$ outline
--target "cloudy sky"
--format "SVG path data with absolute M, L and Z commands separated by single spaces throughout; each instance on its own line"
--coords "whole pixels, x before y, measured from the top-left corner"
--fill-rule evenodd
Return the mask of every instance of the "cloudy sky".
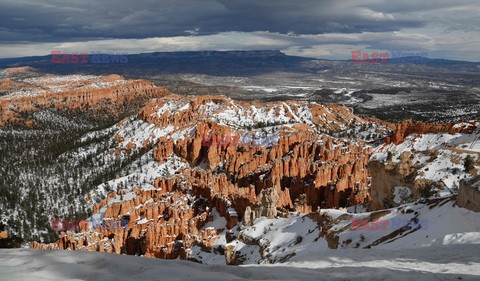
M 280 49 L 287 54 L 332 59 L 351 59 L 351 51 L 375 52 L 373 51 L 427 53 L 430 58 L 446 58 L 480 62 L 480 0 L 296 0 L 84 0 L 0 0 L 0 58 L 49 54 L 53 51 L 72 52 L 121 52 L 134 53 L 163 51 Z

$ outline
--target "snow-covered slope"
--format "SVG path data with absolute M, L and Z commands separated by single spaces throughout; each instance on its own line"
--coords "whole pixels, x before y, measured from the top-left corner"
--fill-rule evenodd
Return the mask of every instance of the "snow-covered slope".
M 480 245 L 480 215 L 467 209 L 455 206 L 456 195 L 445 198 L 422 200 L 395 208 L 373 212 L 353 213 L 354 208 L 349 208 L 349 212 L 332 209 L 322 210 L 318 215 L 312 214 L 294 214 L 288 218 L 268 219 L 264 217 L 256 219 L 252 226 L 247 227 L 240 225 L 228 234 L 236 238 L 227 244 L 224 239 L 220 239 L 217 244 L 225 243 L 224 247 L 233 246 L 233 252 L 236 258 L 236 262 L 242 264 L 279 264 L 304 267 L 316 267 L 316 260 L 326 255 L 343 255 L 350 252 L 370 254 L 373 249 L 385 250 L 384 255 L 393 250 L 409 249 L 420 252 L 428 252 L 430 247 L 441 247 L 449 245 Z M 215 252 L 201 252 L 199 248 L 193 249 L 197 251 L 195 258 L 207 264 L 224 264 L 225 260 L 215 257 Z M 361 220 L 368 221 L 368 224 L 358 222 Z
M 172 261 L 102 253 L 95 253 L 79 251 L 49 251 L 18 249 L 0 249 L 0 280 L 123 280 L 310 280 L 478 280 L 480 276 L 480 245 L 467 244 L 462 245 L 431 246 L 421 250 L 409 249 L 387 251 L 374 249 L 366 251 L 330 251 L 326 254 L 316 256 L 314 260 L 310 260 L 298 265 L 246 266 L 236 267 L 203 265 L 179 260 Z
M 477 123 L 477 129 L 471 134 L 450 134 L 446 133 L 432 134 L 424 134 L 420 135 L 414 134 L 408 136 L 405 141 L 398 145 L 392 144 L 381 146 L 376 150 L 372 156 L 372 160 L 386 161 L 388 157 L 388 153 L 391 153 L 393 162 L 399 162 L 402 154 L 408 152 L 412 154 L 412 163 L 420 168 L 416 179 L 427 179 L 443 183 L 448 189 L 445 191 L 458 188 L 458 183 L 460 179 L 472 178 L 469 174 L 464 171 L 464 159 L 468 154 L 475 160 L 479 160 L 480 150 L 480 123 Z
M 378 212 L 353 213 L 353 208 L 346 210 L 323 210 L 322 214 L 332 219 L 331 230 L 339 238 L 338 249 L 330 249 L 325 239 L 320 236 L 319 222 L 312 215 L 294 214 L 288 218 L 267 219 L 263 217 L 256 220 L 252 226 L 243 228 L 240 224 L 229 234 L 238 237 L 227 244 L 224 231 L 221 238 L 217 242 L 217 246 L 234 245 L 236 253 L 245 263 L 240 266 L 225 266 L 225 257 L 213 251 L 205 252 L 194 248 L 196 258 L 201 260 L 204 264 L 178 260 L 172 261 L 111 254 L 80 251 L 47 251 L 20 249 L 0 249 L 0 280 L 226 280 L 353 280 L 357 279 L 372 280 L 479 280 L 480 274 L 480 217 L 477 213 L 454 206 L 455 196 L 441 199 L 425 200 Z M 363 230 L 352 230 L 352 219 L 379 220 L 391 222 L 382 229 L 382 223 L 376 230 L 372 223 Z M 213 221 L 203 227 L 223 228 L 226 220 L 216 214 Z
M 469 180 L 478 174 L 480 170 L 480 122 L 472 122 L 476 127 L 469 123 L 460 123 L 454 126 L 462 126 L 471 127 L 471 133 L 446 133 L 442 132 L 421 134 L 413 133 L 407 136 L 398 144 L 393 143 L 380 145 L 374 151 L 370 159 L 369 168 L 372 175 L 372 183 L 371 188 L 373 201 L 370 209 L 380 209 L 412 201 L 425 196 L 433 195 L 440 197 L 456 194 L 462 180 Z

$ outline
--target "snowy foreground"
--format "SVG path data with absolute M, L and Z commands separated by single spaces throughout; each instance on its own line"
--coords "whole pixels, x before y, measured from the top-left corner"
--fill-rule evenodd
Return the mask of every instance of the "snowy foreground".
M 74 251 L 48 251 L 21 249 L 0 249 L 0 280 L 355 280 L 359 279 L 368 280 L 480 280 L 480 245 L 476 244 L 456 245 L 434 246 L 417 249 L 390 250 L 370 249 L 345 250 L 339 251 L 332 250 L 302 264 L 298 262 L 293 268 L 280 265 L 244 266 L 209 266 L 181 260 L 163 260 L 94 252 Z
M 238 236 L 245 238 L 232 240 L 229 245 L 235 245 L 236 253 L 244 258 L 245 266 L 225 266 L 225 256 L 193 248 L 194 258 L 201 260 L 204 264 L 180 260 L 165 260 L 95 252 L 54 250 L 48 251 L 25 249 L 0 249 L 0 280 L 208 280 L 480 280 L 480 214 L 455 206 L 455 196 L 436 199 L 419 201 L 402 205 L 396 208 L 381 211 L 383 220 L 411 221 L 416 217 L 421 227 L 395 234 L 392 224 L 385 230 L 354 230 L 342 227 L 351 223 L 351 218 L 366 219 L 374 214 L 369 212 L 353 213 L 337 210 L 323 210 L 339 221 L 331 230 L 344 229 L 337 233 L 341 242 L 337 250 L 329 249 L 325 239 L 315 239 L 319 236 L 317 224 L 305 215 L 295 214 L 288 218 L 267 219 L 259 217 L 251 227 L 242 227 Z M 214 220 L 205 227 L 217 226 L 226 223 L 224 218 L 216 216 Z M 225 238 L 223 233 L 217 244 L 223 247 Z M 277 262 L 270 265 L 269 260 Z M 264 256 L 259 255 L 263 250 Z

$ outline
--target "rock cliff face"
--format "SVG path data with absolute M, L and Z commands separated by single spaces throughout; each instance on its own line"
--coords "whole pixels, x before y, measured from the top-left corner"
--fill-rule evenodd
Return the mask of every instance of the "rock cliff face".
M 350 109 L 342 106 L 300 102 L 250 103 L 234 101 L 224 97 L 186 97 L 172 94 L 149 102 L 134 117 L 126 119 L 115 126 L 117 132 L 113 139 L 112 153 L 120 155 L 142 152 L 150 155 L 163 174 L 147 184 L 137 183 L 136 187 L 105 194 L 103 186 L 87 197 L 96 216 L 114 220 L 129 219 L 127 230 L 95 230 L 85 233 L 65 233 L 55 244 L 47 245 L 32 243 L 33 248 L 77 249 L 142 255 L 163 258 L 188 258 L 192 247 L 212 248 L 222 229 L 231 229 L 243 219 L 246 223 L 259 216 L 276 217 L 277 211 L 283 214 L 292 211 L 308 213 L 320 207 L 333 208 L 361 203 L 370 200 L 369 190 L 370 176 L 366 167 L 372 151 L 364 142 L 333 138 L 322 133 L 327 131 L 336 132 L 344 130 L 349 126 L 365 125 L 371 122 L 354 115 Z M 219 140 L 224 136 L 239 136 L 244 134 L 263 135 L 275 135 L 279 137 L 277 145 L 258 145 L 254 142 L 235 145 L 231 143 L 212 143 L 205 146 L 204 135 L 217 136 Z M 224 225 L 211 222 L 217 214 L 225 219 Z M 387 127 L 375 126 L 384 129 L 383 133 L 388 131 Z
M 458 206 L 466 208 L 471 210 L 475 212 L 480 212 L 480 176 L 477 177 L 470 181 L 460 181 L 460 187 L 458 193 L 457 201 L 456 202 Z
M 430 179 L 417 178 L 417 173 L 421 167 L 412 163 L 413 156 L 410 152 L 406 151 L 400 155 L 398 162 L 389 161 L 385 162 L 373 160 L 368 163 L 368 169 L 372 175 L 371 194 L 372 200 L 370 206 L 370 210 L 375 210 L 393 207 L 392 205 L 395 187 L 401 186 L 410 188 L 412 191 L 411 197 L 416 199 L 420 197 L 424 189 L 432 185 L 442 189 L 446 187 L 443 184 Z
M 441 133 L 458 134 L 456 133 L 471 134 L 476 127 L 474 122 L 461 122 L 463 123 L 454 122 L 446 124 L 437 124 L 418 122 L 414 122 L 411 120 L 406 120 L 398 124 L 396 124 L 395 133 L 391 136 L 386 139 L 385 143 L 388 144 L 392 143 L 395 144 L 399 144 L 404 141 L 406 137 L 412 134 L 424 134 Z
M 36 126 L 36 120 L 28 116 L 35 112 L 45 110 L 65 111 L 71 114 L 81 114 L 89 118 L 104 120 L 115 118 L 130 108 L 141 107 L 143 103 L 152 98 L 171 94 L 168 90 L 157 87 L 150 82 L 143 80 L 124 80 L 120 75 L 96 76 L 73 75 L 61 76 L 48 75 L 39 77 L 18 77 L 14 76 L 0 79 L 0 92 L 7 93 L 0 96 L 0 126 L 13 124 L 17 125 Z M 17 73 L 17 69 L 12 72 Z

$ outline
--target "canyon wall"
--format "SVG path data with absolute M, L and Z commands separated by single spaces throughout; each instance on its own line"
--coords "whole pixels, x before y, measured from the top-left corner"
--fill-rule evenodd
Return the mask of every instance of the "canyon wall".
M 59 76 L 47 75 L 40 77 L 17 78 L 11 77 L 0 79 L 0 91 L 7 93 L 6 95 L 0 95 L 0 126 L 12 125 L 33 126 L 37 125 L 36 120 L 30 116 L 32 113 L 44 110 L 54 110 L 60 112 L 65 112 L 70 115 L 75 114 L 84 116 L 88 118 L 110 121 L 120 117 L 129 112 L 129 108 L 135 110 L 151 98 L 159 97 L 171 94 L 168 90 L 156 86 L 151 82 L 143 80 L 124 80 L 120 75 L 96 76 L 87 76 L 77 75 Z
M 387 144 L 393 143 L 394 144 L 400 144 L 408 136 L 412 134 L 426 134 L 439 133 L 458 134 L 456 133 L 470 134 L 476 129 L 475 122 L 453 122 L 445 124 L 441 124 L 425 123 L 419 121 L 415 122 L 411 120 L 407 120 L 395 125 L 394 134 L 386 139 L 385 142 Z

